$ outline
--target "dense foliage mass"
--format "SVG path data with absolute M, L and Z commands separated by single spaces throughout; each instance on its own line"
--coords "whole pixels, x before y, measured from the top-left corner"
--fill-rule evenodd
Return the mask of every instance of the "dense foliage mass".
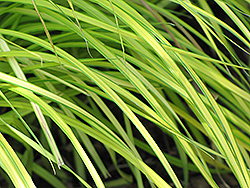
M 183 0 L 25 0 L 0 0 L 0 146 L 0 186 L 31 187 L 116 187 L 120 186 L 137 187 L 196 187 L 191 184 L 193 175 L 200 175 L 212 188 L 230 184 L 223 176 L 228 173 L 235 177 L 236 186 L 250 187 L 249 166 L 250 136 L 249 52 L 250 42 L 249 1 L 218 0 L 210 1 L 199 0 L 193 1 Z

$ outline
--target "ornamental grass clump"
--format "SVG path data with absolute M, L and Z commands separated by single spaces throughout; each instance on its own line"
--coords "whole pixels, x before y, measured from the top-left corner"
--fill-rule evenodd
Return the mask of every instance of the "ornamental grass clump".
M 249 166 L 250 136 L 249 51 L 250 43 L 249 2 L 241 0 L 237 1 L 215 1 L 143 0 L 53 0 L 0 0 L 0 146 L 1 186 L 30 187 L 111 187 L 127 186 L 132 187 L 195 187 L 193 176 L 199 177 L 211 187 L 231 186 L 250 187 Z M 234 179 L 233 183 L 225 179 L 226 175 Z

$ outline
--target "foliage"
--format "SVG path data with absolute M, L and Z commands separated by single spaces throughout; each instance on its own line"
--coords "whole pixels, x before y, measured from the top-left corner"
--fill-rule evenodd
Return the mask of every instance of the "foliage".
M 154 0 L 149 1 L 139 0 L 68 0 L 62 1 L 40 0 L 0 0 L 0 7 L 0 96 L 1 113 L 0 118 L 0 161 L 2 177 L 1 184 L 19 187 L 34 187 L 45 180 L 52 187 L 80 186 L 115 187 L 123 185 L 133 185 L 141 188 L 147 185 L 162 187 L 171 187 L 171 181 L 177 187 L 188 186 L 189 174 L 196 172 L 201 174 L 211 187 L 219 187 L 212 174 L 232 173 L 241 187 L 250 187 L 249 170 L 249 130 L 250 120 L 249 67 L 248 54 L 250 43 L 249 2 L 241 0 L 237 1 L 223 0 L 206 1 Z M 175 146 L 177 151 L 174 156 L 169 153 Z M 152 158 L 157 169 L 146 160 Z M 182 168 L 182 174 L 176 173 L 177 167 Z

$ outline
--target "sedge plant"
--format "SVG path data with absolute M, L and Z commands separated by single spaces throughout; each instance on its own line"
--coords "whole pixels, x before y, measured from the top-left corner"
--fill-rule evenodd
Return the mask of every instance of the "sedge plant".
M 228 184 L 221 174 L 232 174 L 240 187 L 250 187 L 249 164 L 250 136 L 249 51 L 250 44 L 249 1 L 216 0 L 209 2 L 201 0 L 191 1 L 185 0 L 80 0 L 0 0 L 0 136 L 0 148 L 1 184 L 5 186 L 26 187 L 109 187 L 127 186 L 136 187 L 189 187 L 192 174 L 200 174 L 210 187 L 220 187 L 221 182 Z

